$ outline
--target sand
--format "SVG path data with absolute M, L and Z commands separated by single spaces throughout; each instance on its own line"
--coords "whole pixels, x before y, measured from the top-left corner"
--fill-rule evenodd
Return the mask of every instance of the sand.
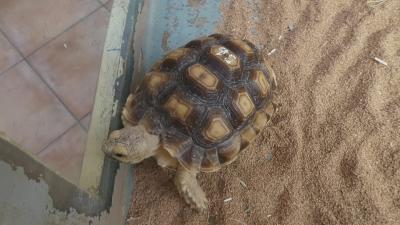
M 389 0 L 374 8 L 368 7 L 367 2 L 359 0 L 314 1 L 306 0 L 263 0 L 249 1 L 243 0 L 230 2 L 222 7 L 224 18 L 218 31 L 245 37 L 261 47 L 276 73 L 279 86 L 279 101 L 282 105 L 270 124 L 249 148 L 231 165 L 216 173 L 199 175 L 199 179 L 211 202 L 209 213 L 202 215 L 189 209 L 178 195 L 173 184 L 173 173 L 158 167 L 153 160 L 148 160 L 136 166 L 134 179 L 136 190 L 133 194 L 134 199 L 127 224 L 167 225 L 314 224 L 400 224 L 400 0 Z M 384 60 L 388 66 L 377 62 L 374 57 Z M 224 204 L 226 198 L 233 199 Z M 274 54 L 267 54 L 276 48 Z

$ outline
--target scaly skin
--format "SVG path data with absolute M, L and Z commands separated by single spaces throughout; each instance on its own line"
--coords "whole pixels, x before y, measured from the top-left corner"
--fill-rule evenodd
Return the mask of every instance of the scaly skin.
M 208 207 L 208 201 L 206 196 L 204 192 L 200 186 L 197 181 L 196 174 L 187 170 L 183 166 L 179 166 L 175 178 L 175 184 L 180 194 L 184 199 L 186 203 L 188 203 L 191 207 L 196 209 L 199 211 L 206 211 Z

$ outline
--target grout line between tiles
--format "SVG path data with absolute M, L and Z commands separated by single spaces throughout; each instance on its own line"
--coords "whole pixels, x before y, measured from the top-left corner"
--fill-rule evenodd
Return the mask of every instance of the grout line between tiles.
M 20 55 L 22 58 L 10 66 L 0 73 L 0 77 L 1 76 L 19 64 L 25 61 L 29 65 L 33 71 L 56 98 L 69 114 L 75 119 L 75 123 L 74 123 L 60 134 L 43 147 L 40 151 L 35 154 L 38 155 L 45 153 L 48 148 L 54 143 L 64 136 L 68 132 L 76 126 L 79 125 L 84 131 L 88 132 L 88 129 L 81 122 L 84 118 L 88 116 L 92 112 L 89 112 L 79 119 L 67 106 L 61 98 L 56 92 L 46 81 L 41 74 L 31 63 L 28 58 L 33 55 L 40 50 L 45 47 L 53 41 L 76 26 L 83 21 L 98 11 L 102 8 L 109 12 L 111 11 L 106 7 L 106 3 L 103 3 L 97 0 L 100 5 L 92 11 L 86 15 L 82 17 L 74 23 L 67 27 L 62 31 L 58 34 L 51 38 L 41 45 L 39 46 L 31 52 L 26 55 L 21 52 L 20 50 L 2 29 L 0 27 L 0 32 L 4 35 L 6 39 Z
M 104 3 L 99 0 L 97 0 L 98 3 L 103 6 L 106 4 Z
M 2 33 L 9 43 L 15 48 L 18 53 L 22 55 L 23 59 L 30 67 L 33 71 L 39 78 L 43 83 L 56 98 L 65 109 L 75 120 L 82 128 L 84 127 L 80 122 L 80 121 L 72 112 L 66 105 L 58 95 L 53 89 L 46 81 L 42 76 L 36 69 L 36 68 L 32 66 L 32 64 L 28 61 L 26 57 L 24 57 L 22 53 L 11 40 L 0 28 L 0 33 Z
M 27 55 L 25 56 L 3 30 L 0 27 L 0 33 L 2 33 L 7 41 L 9 42 L 12 47 L 14 47 L 17 52 L 22 56 L 22 60 L 12 66 L 13 67 L 19 63 L 23 61 L 25 61 L 31 68 L 34 72 L 41 80 L 50 91 L 63 106 L 70 115 L 75 119 L 76 123 L 80 125 L 80 127 L 86 131 L 85 127 L 84 127 L 79 118 L 75 116 L 72 112 L 53 89 L 46 81 L 42 76 L 30 62 L 28 58 L 32 55 L 63 34 L 68 31 L 81 22 L 102 8 L 104 8 L 103 4 L 99 4 L 101 5 L 87 15 L 83 17 L 68 27 L 63 31 L 47 41 L 47 42 L 37 48 L 33 51 Z M 4 72 L 0 74 L 1 76 Z M 8 71 L 10 68 L 6 70 Z
M 83 116 L 81 120 L 80 121 L 80 122 L 85 118 L 93 112 L 91 111 L 89 112 Z M 87 133 L 89 129 L 86 129 L 86 127 L 84 125 L 83 128 Z M 90 127 L 90 124 L 89 125 Z
M 50 145 L 54 143 L 58 140 L 69 131 L 77 125 L 77 123 L 74 123 L 73 125 L 69 127 L 59 135 L 55 138 L 52 140 L 46 145 L 38 152 L 35 154 L 39 156 L 41 153 L 45 152 L 45 151 Z
M 103 8 L 109 12 L 111 12 L 111 10 L 110 10 L 105 6 L 111 1 L 113 0 L 108 0 L 108 1 L 104 3 L 99 0 L 97 0 L 103 7 Z
M 13 68 L 20 63 L 24 61 L 24 59 L 22 56 L 21 59 L 15 63 L 11 65 L 2 72 L 0 73 L 0 77 L 7 72 Z
M 0 76 L 4 74 L 8 71 L 13 68 L 20 63 L 24 61 L 30 66 L 33 71 L 45 85 L 56 98 L 69 114 L 75 119 L 75 123 L 51 141 L 38 152 L 35 154 L 38 155 L 43 152 L 52 144 L 64 135 L 75 126 L 78 125 L 85 131 L 88 132 L 88 130 L 80 121 L 91 113 L 91 111 L 85 115 L 80 119 L 73 114 L 72 112 L 53 89 L 46 81 L 42 76 L 30 62 L 28 58 L 57 38 L 74 27 L 81 22 L 102 8 L 109 12 L 105 5 L 100 2 L 100 6 L 95 9 L 87 15 L 83 17 L 49 40 L 43 44 L 27 55 L 25 56 L 8 36 L 0 27 L 0 32 L 15 50 L 21 55 L 22 59 L 12 65 L 4 71 L 0 73 Z
M 103 7 L 106 11 L 107 9 L 107 12 L 111 13 L 111 11 L 112 10 L 108 9 L 104 4 Z
M 28 60 L 25 60 L 26 62 L 41 80 L 51 92 L 58 100 L 64 107 L 67 111 L 75 120 L 82 128 L 83 130 L 84 128 L 85 127 L 81 124 L 80 120 L 69 108 L 62 100 L 61 98 L 56 92 L 47 82 L 40 73 L 36 69 Z
M 11 40 L 4 32 L 0 27 L 0 32 L 6 39 L 15 50 L 22 56 L 22 60 L 21 60 L 17 63 L 8 69 L 7 70 L 11 69 L 12 68 L 18 64 L 24 61 L 28 64 L 32 70 L 39 78 L 43 83 L 55 97 L 70 115 L 75 119 L 75 123 L 60 135 L 52 140 L 49 144 L 45 146 L 42 150 L 35 154 L 37 154 L 37 155 L 41 152 L 49 145 L 59 138 L 62 134 L 63 135 L 70 129 L 77 124 L 79 124 L 83 130 L 84 129 L 85 129 L 83 125 L 80 122 L 80 121 L 70 110 L 56 93 L 45 80 L 40 74 L 31 64 L 24 56 L 22 53 Z
M 91 12 L 87 15 L 83 17 L 76 22 L 69 26 L 58 34 L 34 50 L 30 53 L 25 56 L 23 54 L 21 55 L 25 58 L 28 58 L 44 47 L 48 45 L 51 42 L 56 39 L 63 34 L 70 30 L 84 20 L 96 12 L 100 9 L 103 8 L 103 5 L 100 5 L 100 6 L 96 8 Z

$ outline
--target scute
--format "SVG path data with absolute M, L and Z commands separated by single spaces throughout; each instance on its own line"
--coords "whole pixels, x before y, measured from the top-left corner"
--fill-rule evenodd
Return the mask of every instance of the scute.
M 213 115 L 212 117 L 208 118 L 208 121 L 206 127 L 204 127 L 203 133 L 204 137 L 210 141 L 215 142 L 216 142 L 222 139 L 232 132 L 232 130 L 229 125 L 229 124 L 223 116 L 216 114 L 218 115 Z
M 236 159 L 241 148 L 240 143 L 241 145 L 241 139 L 239 135 L 237 134 L 235 134 L 229 139 L 221 144 L 222 145 L 218 147 L 218 151 L 219 161 L 221 164 L 222 165 L 226 165 L 232 162 Z
M 267 79 L 262 71 L 257 69 L 252 71 L 251 72 L 250 78 L 251 80 L 255 85 L 262 96 L 267 96 L 267 95 L 270 90 L 270 86 L 267 80 Z
M 205 149 L 197 145 L 193 145 L 192 148 L 191 148 L 186 151 L 181 155 L 178 157 L 177 158 L 183 166 L 187 169 L 191 171 L 201 171 L 201 165 L 204 157 Z
M 270 77 L 270 81 L 273 86 L 274 90 L 277 86 L 277 83 L 276 76 L 274 71 L 270 65 L 265 59 L 264 57 L 262 61 L 262 62 L 269 77 Z
M 254 49 L 246 42 L 242 40 L 238 39 L 232 39 L 226 42 L 226 46 L 232 50 L 235 54 L 241 56 L 241 58 L 243 58 L 245 63 L 250 63 L 254 62 L 255 58 L 256 58 Z
M 161 64 L 162 67 L 165 68 L 172 69 L 178 65 L 180 63 L 190 50 L 186 48 L 178 48 L 168 53 L 165 57 Z
M 212 149 L 207 149 L 204 154 L 204 157 L 201 164 L 201 171 L 206 172 L 213 172 L 221 168 L 221 166 L 218 154 L 218 150 L 215 148 L 210 148 Z
M 230 50 L 224 46 L 220 45 L 215 45 L 210 48 L 209 52 L 208 63 L 216 70 L 223 74 L 224 77 L 230 80 L 240 79 L 241 75 L 241 67 L 240 58 Z
M 171 117 L 176 119 L 180 121 L 182 124 L 186 124 L 186 121 L 189 116 L 192 112 L 193 110 L 193 106 L 187 101 L 178 93 L 174 93 L 169 97 L 167 101 L 164 105 L 164 107 L 168 112 Z
M 122 112 L 122 119 L 124 126 L 134 126 L 138 124 L 147 110 L 145 109 L 149 106 L 148 105 L 144 99 L 144 95 L 145 96 L 143 92 L 137 92 L 134 94 L 130 94 L 128 97 L 125 105 Z
M 140 123 L 150 132 L 160 135 L 162 143 L 161 147 L 180 162 L 186 169 L 194 171 L 213 172 L 234 161 L 242 150 L 246 149 L 270 120 L 275 111 L 275 106 L 272 102 L 277 86 L 275 73 L 256 47 L 251 42 L 226 35 L 214 34 L 207 37 L 203 37 L 189 42 L 184 46 L 170 52 L 156 63 L 145 77 L 139 89 L 129 96 L 123 112 L 124 125 L 134 125 Z
M 241 149 L 243 149 L 247 148 L 250 143 L 254 140 L 258 133 L 257 132 L 253 127 L 251 123 L 244 128 L 242 129 L 240 133 L 241 139 Z
M 224 64 L 232 71 L 240 68 L 240 62 L 237 56 L 231 51 L 225 47 L 220 45 L 217 45 L 210 48 L 210 54 L 214 56 L 216 58 L 222 63 Z
M 247 92 L 246 90 L 242 89 L 235 94 L 233 101 L 233 104 L 236 111 L 241 117 L 241 119 L 242 121 L 246 119 L 254 112 L 255 108 L 255 106 L 250 96 Z
M 268 121 L 268 116 L 262 111 L 258 111 L 255 115 L 253 120 L 252 125 L 255 131 L 258 132 L 259 132 L 264 128 Z
M 163 133 L 161 137 L 162 137 L 162 147 L 170 153 L 170 155 L 176 158 L 180 158 L 183 155 L 190 149 L 191 149 L 193 145 L 193 141 L 190 137 L 175 129 L 170 129 Z
M 188 48 L 200 49 L 211 45 L 216 42 L 216 39 L 210 36 L 206 37 L 201 37 L 197 39 L 191 41 L 186 44 L 185 47 Z
M 193 85 L 199 86 L 199 88 L 203 90 L 204 93 L 211 92 L 215 92 L 219 89 L 217 89 L 219 83 L 219 79 L 216 76 L 216 75 L 209 71 L 207 68 L 200 64 L 195 64 L 191 66 L 188 69 L 187 77 L 188 77 L 190 81 L 192 81 Z
M 145 77 L 147 83 L 146 83 L 148 90 L 152 93 L 160 90 L 163 84 L 164 84 L 168 81 L 169 77 L 165 73 L 157 72 L 152 72 L 148 74 L 147 73 L 146 79 Z

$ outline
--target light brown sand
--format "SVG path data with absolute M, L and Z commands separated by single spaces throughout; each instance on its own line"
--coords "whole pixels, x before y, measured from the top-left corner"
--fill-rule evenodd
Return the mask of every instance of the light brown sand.
M 199 179 L 211 201 L 209 214 L 199 214 L 189 209 L 178 195 L 173 184 L 173 173 L 161 170 L 151 159 L 136 167 L 134 200 L 128 224 L 168 225 L 281 224 L 400 224 L 400 0 L 388 0 L 375 9 L 367 8 L 367 1 L 355 0 L 318 1 L 302 0 L 264 0 L 248 1 L 233 1 L 222 8 L 225 20 L 219 31 L 243 36 L 263 47 L 266 55 L 273 49 L 277 49 L 274 54 L 267 57 L 276 73 L 279 85 L 281 108 L 271 123 L 248 150 L 242 154 L 236 162 L 216 173 L 200 175 Z M 373 61 L 374 56 L 387 61 L 388 67 Z M 224 204 L 223 200 L 231 197 L 232 201 Z M 239 178 L 249 187 L 241 186 Z

